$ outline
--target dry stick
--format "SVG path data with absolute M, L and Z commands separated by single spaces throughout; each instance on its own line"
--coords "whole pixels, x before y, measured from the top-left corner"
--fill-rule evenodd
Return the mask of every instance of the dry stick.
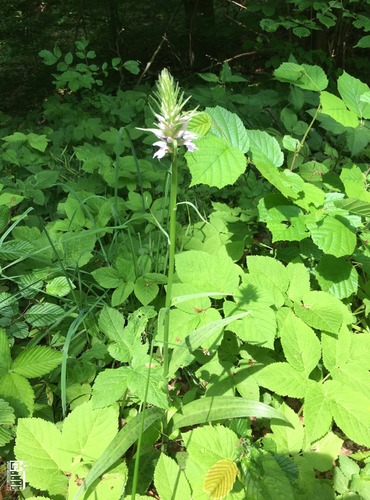
M 154 52 L 151 58 L 146 65 L 138 80 L 138 81 L 135 86 L 135 89 L 139 86 L 143 78 L 146 74 L 153 63 L 162 46 L 165 41 L 169 41 L 167 39 L 167 32 L 169 28 L 176 16 L 178 12 L 180 5 L 181 3 L 182 5 L 182 0 L 180 0 L 175 11 L 174 12 L 167 25 L 165 29 L 165 31 L 160 42 L 158 46 Z

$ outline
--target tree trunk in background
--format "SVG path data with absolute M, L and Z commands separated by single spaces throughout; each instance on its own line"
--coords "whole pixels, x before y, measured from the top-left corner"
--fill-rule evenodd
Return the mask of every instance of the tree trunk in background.
M 209 65 L 209 59 L 207 55 L 212 52 L 213 41 L 215 34 L 215 21 L 213 0 L 184 0 L 184 4 L 186 16 L 186 22 L 189 40 L 189 57 L 190 65 L 195 69 L 201 69 L 201 68 Z

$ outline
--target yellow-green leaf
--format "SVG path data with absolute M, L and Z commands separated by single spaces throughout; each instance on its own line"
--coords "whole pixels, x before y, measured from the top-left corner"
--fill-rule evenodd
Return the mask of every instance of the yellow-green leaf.
M 209 470 L 206 475 L 204 483 L 204 491 L 209 495 L 212 500 L 216 500 L 224 498 L 230 492 L 234 485 L 238 469 L 235 463 L 229 459 L 223 459 L 215 463 Z

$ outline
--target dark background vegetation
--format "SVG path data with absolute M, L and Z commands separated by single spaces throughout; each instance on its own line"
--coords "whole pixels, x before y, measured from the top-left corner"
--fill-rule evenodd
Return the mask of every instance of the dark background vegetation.
M 74 49 L 74 42 L 84 37 L 90 40 L 90 46 L 97 54 L 99 63 L 117 56 L 124 60 L 138 60 L 142 72 L 148 62 L 153 61 L 143 79 L 152 81 L 165 65 L 183 82 L 199 71 L 219 71 L 222 61 L 227 60 L 234 69 L 253 81 L 261 78 L 293 54 L 300 63 L 319 64 L 328 72 L 342 68 L 366 82 L 369 74 L 367 48 L 354 48 L 359 39 L 370 30 L 370 6 L 368 2 L 348 0 L 327 2 L 263 0 L 79 0 L 0 0 L 0 95 L 3 112 L 20 113 L 38 104 L 52 89 L 51 68 L 43 65 L 38 54 L 41 49 L 51 50 L 57 44 L 64 53 Z M 116 73 L 109 82 L 112 93 L 118 86 L 121 78 Z M 124 86 L 129 88 L 137 83 L 138 77 L 125 76 Z

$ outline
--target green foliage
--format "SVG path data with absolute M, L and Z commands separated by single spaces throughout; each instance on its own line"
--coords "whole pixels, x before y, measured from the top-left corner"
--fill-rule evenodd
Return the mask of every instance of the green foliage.
M 291 59 L 275 69 L 271 88 L 251 87 L 225 63 L 220 74 L 201 73 L 208 85 L 194 88 L 193 98 L 203 110 L 192 118 L 189 127 L 198 137 L 195 151 L 179 155 L 178 204 L 169 209 L 169 186 L 173 165 L 152 159 L 151 139 L 143 138 L 142 125 L 153 126 L 145 87 L 108 94 L 102 89 L 105 72 L 123 68 L 137 74 L 137 63 L 113 58 L 111 65 L 95 65 L 96 53 L 81 39 L 73 52 L 64 53 L 57 47 L 40 53 L 45 64 L 56 67 L 54 78 L 58 92 L 44 103 L 43 122 L 36 130 L 29 121 L 18 131 L 8 130 L 1 139 L 0 240 L 1 289 L 0 294 L 0 445 L 3 456 L 27 462 L 27 480 L 33 497 L 40 491 L 63 498 L 118 498 L 145 495 L 152 484 L 160 497 L 212 499 L 327 498 L 348 495 L 368 496 L 368 458 L 361 447 L 370 447 L 369 405 L 370 303 L 368 156 L 369 148 L 369 86 L 344 71 L 334 83 L 322 68 Z M 295 25 L 286 19 L 262 24 L 268 32 L 284 27 L 299 37 L 336 21 L 338 13 L 334 5 L 325 13 L 321 2 L 290 3 L 298 14 L 311 6 L 316 17 L 310 25 L 298 16 Z M 169 222 L 175 212 L 174 275 L 169 278 Z M 352 459 L 341 455 L 345 440 L 352 440 L 357 452 Z M 350 22 L 360 23 L 356 12 Z

